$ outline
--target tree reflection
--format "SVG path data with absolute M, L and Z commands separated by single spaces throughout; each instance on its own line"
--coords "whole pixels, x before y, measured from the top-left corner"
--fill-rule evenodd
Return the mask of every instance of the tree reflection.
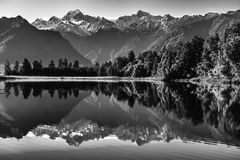
M 26 99 L 31 96 L 35 98 L 41 98 L 44 92 L 48 94 L 51 98 L 67 99 L 70 97 L 79 97 L 81 91 L 89 91 L 93 92 L 97 95 L 102 94 L 106 96 L 115 98 L 118 101 L 127 103 L 130 109 L 139 105 L 142 106 L 147 107 L 152 110 L 157 109 L 158 112 L 162 111 L 166 117 L 174 115 L 179 120 L 188 120 L 195 126 L 205 123 L 218 130 L 223 133 L 227 133 L 233 137 L 240 139 L 240 116 L 239 118 L 240 110 L 240 87 L 232 86 L 200 86 L 189 84 L 159 84 L 143 82 L 130 82 L 126 83 L 122 82 L 115 83 L 105 82 L 65 82 L 57 83 L 51 82 L 31 83 L 33 82 L 25 83 L 15 83 L 5 82 L 5 93 L 6 97 L 13 96 L 17 97 L 21 95 Z M 76 137 L 73 139 L 65 137 L 69 143 L 81 142 L 86 138 Z M 99 139 L 99 134 L 95 133 L 86 139 L 90 139 L 94 137 Z M 137 138 L 133 141 L 136 141 L 140 144 L 144 142 Z M 58 136 L 52 133 L 52 137 Z M 120 137 L 125 138 L 118 132 Z M 126 131 L 129 126 L 125 126 Z M 145 131 L 143 128 L 141 132 Z M 112 133 L 112 128 L 110 128 L 111 132 Z M 155 137 L 152 134 L 151 137 Z M 104 134 L 109 135 L 104 132 Z
M 11 83 L 7 82 L 6 84 L 5 82 L 5 89 L 4 87 L 6 97 L 10 97 L 8 96 L 12 94 L 12 95 L 17 97 L 21 94 L 25 99 L 28 99 L 31 95 L 34 97 L 42 97 L 43 92 L 46 91 L 49 95 L 49 96 L 53 98 L 56 96 L 60 99 L 67 99 L 67 98 L 72 96 L 73 94 L 76 99 L 79 95 L 79 91 L 83 90 L 84 91 L 95 91 L 97 87 L 98 83 L 59 83 L 47 82 L 41 83 L 39 82 L 35 83 L 31 82 L 25 83 Z M 13 88 L 13 93 L 12 91 Z

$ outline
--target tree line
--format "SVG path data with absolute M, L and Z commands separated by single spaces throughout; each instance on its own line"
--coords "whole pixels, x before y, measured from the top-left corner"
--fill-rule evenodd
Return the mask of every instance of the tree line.
M 163 48 L 162 53 L 162 57 L 160 62 L 158 66 L 158 75 L 164 79 L 178 79 L 185 78 L 202 77 L 233 79 L 240 80 L 240 22 L 232 25 L 225 30 L 224 36 L 221 39 L 218 33 L 212 36 L 210 36 L 205 42 L 202 38 L 195 36 L 191 39 L 193 40 L 184 43 L 180 42 L 173 46 L 167 48 Z
M 159 53 L 150 50 L 140 53 L 137 57 L 133 51 L 130 51 L 127 56 L 118 57 L 102 64 L 96 63 L 95 65 L 88 67 L 82 67 L 79 61 L 70 62 L 66 59 L 59 59 L 57 66 L 53 60 L 52 60 L 48 66 L 43 67 L 42 62 L 34 60 L 31 64 L 28 59 L 25 59 L 21 65 L 17 61 L 12 68 L 8 61 L 5 65 L 5 75 L 22 75 L 45 76 L 109 76 L 132 77 L 147 77 L 156 76 L 166 80 L 171 79 L 181 79 L 197 77 L 212 77 L 234 79 L 240 79 L 240 23 L 236 23 L 227 28 L 223 37 L 222 38 L 217 34 L 209 37 L 206 41 L 202 38 L 197 36 L 194 36 L 191 41 L 183 42 L 163 47 Z
M 48 66 L 43 66 L 42 61 L 35 60 L 31 63 L 28 59 L 25 58 L 21 65 L 17 60 L 13 66 L 7 61 L 5 65 L 5 75 L 10 75 L 33 76 L 117 76 L 124 77 L 122 76 L 142 77 L 146 77 L 154 75 L 157 73 L 157 64 L 159 57 L 157 53 L 150 51 L 142 53 L 136 58 L 134 51 L 129 51 L 128 56 L 118 57 L 112 61 L 105 62 L 101 65 L 97 63 L 91 66 L 85 67 L 81 66 L 81 65 L 77 59 L 73 63 L 68 61 L 67 59 L 59 59 L 57 66 L 52 59 Z
M 82 67 L 77 59 L 76 61 L 75 59 L 74 63 L 70 62 L 65 58 L 66 59 L 59 59 L 57 66 L 54 61 L 52 59 L 48 66 L 43 66 L 41 59 L 40 61 L 36 60 L 31 63 L 28 59 L 25 58 L 22 63 L 21 65 L 17 60 L 12 68 L 11 64 L 7 61 L 5 67 L 5 75 L 12 75 L 31 76 L 96 76 L 98 75 L 98 71 L 99 65 L 98 63 L 91 67 Z

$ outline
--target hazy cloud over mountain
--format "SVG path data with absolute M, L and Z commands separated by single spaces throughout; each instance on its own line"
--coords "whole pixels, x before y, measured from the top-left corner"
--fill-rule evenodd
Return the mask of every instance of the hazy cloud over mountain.
M 64 0 L 25 0 L 0 0 L 0 15 L 9 17 L 13 17 L 17 15 L 21 15 L 29 21 L 33 21 L 37 17 L 41 17 L 47 19 L 54 15 L 61 17 L 68 11 L 75 9 L 79 9 L 85 13 L 94 16 L 98 16 L 107 18 L 111 19 L 115 19 L 120 16 L 124 15 L 128 15 L 134 13 L 139 9 L 147 11 L 154 15 L 159 15 L 170 14 L 176 17 L 182 16 L 186 14 L 190 15 L 197 14 L 204 14 L 207 12 L 226 12 L 230 10 L 236 10 L 240 8 L 240 0 L 201 0 L 68 0 L 67 2 Z

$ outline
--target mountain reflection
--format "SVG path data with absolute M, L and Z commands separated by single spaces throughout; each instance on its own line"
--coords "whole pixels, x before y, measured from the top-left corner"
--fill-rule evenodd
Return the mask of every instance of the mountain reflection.
M 53 139 L 60 137 L 66 140 L 68 144 L 76 146 L 87 140 L 103 138 L 112 134 L 123 140 L 129 140 L 140 145 L 156 140 L 163 140 L 168 142 L 172 139 L 179 138 L 183 140 L 218 142 L 240 146 L 240 91 L 239 87 L 233 86 L 227 86 L 223 87 L 215 86 L 201 86 L 186 84 L 158 84 L 143 82 L 131 82 L 127 83 L 121 82 L 114 83 L 92 82 L 35 82 L 26 82 L 22 83 L 10 82 L 5 82 L 3 90 L 5 93 L 0 95 L 0 136 L 5 138 L 10 137 L 20 138 L 30 132 L 38 136 L 46 134 Z

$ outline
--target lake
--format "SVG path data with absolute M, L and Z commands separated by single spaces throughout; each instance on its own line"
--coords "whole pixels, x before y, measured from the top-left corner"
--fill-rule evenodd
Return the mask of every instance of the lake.
M 184 159 L 238 159 L 240 156 L 240 91 L 239 87 L 233 86 L 199 86 L 191 84 L 172 84 L 141 82 L 29 82 L 1 81 L 0 87 L 0 160 L 41 160 L 45 159 L 49 160 L 72 159 L 70 160 L 85 159 L 120 159 L 118 160 L 127 159 L 131 160 L 148 159 L 158 160 L 163 159 L 175 160 Z

